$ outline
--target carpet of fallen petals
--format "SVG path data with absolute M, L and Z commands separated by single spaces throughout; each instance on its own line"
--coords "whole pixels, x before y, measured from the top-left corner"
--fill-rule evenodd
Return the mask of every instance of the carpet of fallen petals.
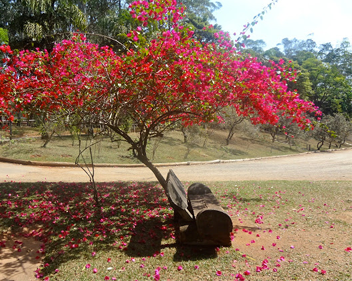
M 89 183 L 21 183 L 9 182 L 0 184 L 0 277 L 5 278 L 19 271 L 22 264 L 16 264 L 16 259 L 32 265 L 31 272 L 26 272 L 29 280 L 180 280 L 187 279 L 198 280 L 350 280 L 352 276 L 352 239 L 351 235 L 352 215 L 352 189 L 349 182 L 266 182 L 213 183 L 209 184 L 221 204 L 233 220 L 232 248 L 192 247 L 178 244 L 174 228 L 173 213 L 161 188 L 157 185 L 150 183 L 124 182 L 98 184 L 101 208 L 96 208 Z

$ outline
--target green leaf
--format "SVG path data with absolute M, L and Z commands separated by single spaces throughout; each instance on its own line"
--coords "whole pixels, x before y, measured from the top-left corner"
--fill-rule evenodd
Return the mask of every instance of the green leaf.
M 0 44 L 8 44 L 9 40 L 8 35 L 8 33 L 6 29 L 0 28 Z

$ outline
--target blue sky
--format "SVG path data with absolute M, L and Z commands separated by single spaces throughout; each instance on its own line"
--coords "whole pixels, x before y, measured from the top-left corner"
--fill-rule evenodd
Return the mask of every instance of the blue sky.
M 254 28 L 254 33 L 247 32 L 252 40 L 263 39 L 267 45 L 265 49 L 275 47 L 283 38 L 287 38 L 291 39 L 296 38 L 300 40 L 312 39 L 319 45 L 325 43 L 331 42 L 334 47 L 338 46 L 342 39 L 347 37 L 352 45 L 352 0 L 279 0 L 264 16 L 263 20 L 259 20 L 258 24 Z M 222 3 L 222 8 L 214 13 L 217 19 L 217 23 L 221 25 L 223 30 L 230 32 L 230 34 L 241 32 L 245 23 L 251 22 L 252 18 L 263 10 L 271 1 L 269 0 L 217 0 Z

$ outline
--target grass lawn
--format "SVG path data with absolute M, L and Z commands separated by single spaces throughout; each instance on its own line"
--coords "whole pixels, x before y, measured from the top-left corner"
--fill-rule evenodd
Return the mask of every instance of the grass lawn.
M 45 280 L 234 280 L 352 280 L 352 187 L 350 182 L 271 181 L 267 182 L 213 182 L 208 184 L 232 219 L 234 224 L 232 248 L 194 247 L 179 245 L 175 236 L 172 211 L 162 190 L 157 184 L 126 182 L 99 184 L 102 209 L 96 210 L 89 185 L 77 183 L 0 183 L 0 246 L 16 255 L 20 251 L 34 253 L 31 262 L 42 264 L 36 274 Z M 0 272 L 10 275 L 13 268 L 4 267 Z M 33 249 L 30 245 L 32 240 L 39 241 Z
M 184 144 L 182 132 L 176 131 L 167 132 L 161 140 L 152 140 L 148 146 L 148 156 L 155 163 L 194 161 L 206 161 L 220 159 L 226 160 L 231 159 L 252 158 L 270 156 L 293 154 L 307 151 L 307 146 L 310 145 L 313 150 L 317 142 L 310 140 L 306 141 L 299 139 L 294 139 L 294 142 L 290 145 L 286 142 L 283 137 L 279 137 L 279 141 L 272 143 L 270 135 L 259 131 L 250 135 L 240 132 L 232 139 L 229 145 L 225 145 L 225 140 L 227 135 L 227 131 L 217 130 L 209 130 L 207 135 L 203 132 L 191 138 L 188 144 Z M 22 138 L 0 144 L 0 156 L 9 158 L 25 160 L 38 161 L 68 162 L 74 163 L 79 151 L 78 141 L 67 135 L 56 136 L 49 143 L 46 148 L 42 147 L 44 141 L 40 139 L 38 130 L 26 127 L 16 127 L 16 136 Z M 132 157 L 129 147 L 126 142 L 113 142 L 108 138 L 97 138 L 93 141 L 98 143 L 92 147 L 94 163 L 105 163 L 134 164 L 139 162 Z M 91 143 L 88 141 L 82 141 L 82 148 Z M 86 160 L 90 159 L 87 149 Z

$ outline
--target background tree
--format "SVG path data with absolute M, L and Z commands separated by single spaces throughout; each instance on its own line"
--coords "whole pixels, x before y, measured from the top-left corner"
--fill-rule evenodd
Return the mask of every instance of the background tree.
M 127 33 L 127 30 L 123 30 L 124 23 L 121 20 L 121 15 L 127 11 L 127 5 L 126 1 L 122 0 L 87 0 L 82 6 L 81 10 L 83 11 L 86 16 L 88 24 L 87 31 L 112 36 L 122 33 Z
M 224 124 L 224 128 L 228 131 L 228 134 L 226 138 L 226 145 L 229 145 L 236 131 L 236 127 L 245 120 L 245 116 L 238 116 L 237 112 L 236 111 L 233 107 L 226 107 L 221 110 L 219 114 L 223 120 Z
M 133 45 L 126 36 L 129 31 L 136 28 L 138 24 L 137 22 L 128 11 L 128 4 L 133 1 L 117 0 L 88 0 L 83 4 L 82 10 L 84 13 L 87 20 L 87 35 L 90 41 L 100 44 L 102 46 L 108 45 L 118 52 L 123 53 L 128 49 L 133 48 Z
M 337 147 L 340 148 L 345 142 L 347 138 L 350 134 L 351 133 L 352 125 L 350 121 L 342 114 L 337 114 L 333 116 L 329 115 L 324 117 L 321 121 L 328 129 L 327 132 L 326 139 L 329 145 L 329 149 L 331 148 L 333 144 Z
M 217 21 L 213 13 L 213 12 L 221 8 L 222 6 L 220 2 L 216 1 L 215 2 L 208 0 L 198 0 L 192 1 L 188 0 L 184 1 L 177 0 L 179 5 L 182 3 L 187 8 L 185 12 L 186 16 L 183 24 L 189 27 L 195 32 L 194 35 L 199 41 L 205 43 L 214 42 L 218 40 L 214 35 L 216 33 L 221 32 L 222 29 L 220 25 L 216 24 L 210 24 Z
M 268 60 L 278 61 L 282 58 L 284 58 L 284 54 L 282 52 L 279 47 L 274 47 L 269 49 L 264 52 L 264 57 Z
M 332 47 L 331 43 L 322 44 L 319 51 L 318 56 L 321 60 L 337 67 L 341 74 L 345 76 L 351 83 L 352 79 L 352 48 L 350 43 L 348 39 L 344 38 L 339 47 L 337 49 Z
M 265 41 L 263 40 L 253 40 L 248 38 L 244 40 L 243 43 L 245 46 L 243 49 L 249 53 L 253 56 L 258 57 L 256 56 L 261 55 L 264 53 L 264 49 L 266 45 Z
M 308 71 L 311 84 L 312 91 L 309 97 L 314 103 L 320 107 L 324 114 L 331 115 L 336 113 L 345 112 L 348 114 L 352 113 L 351 109 L 352 95 L 351 87 L 345 77 L 339 71 L 336 66 L 322 63 L 323 62 L 315 58 L 310 58 L 303 62 L 302 67 Z
M 30 48 L 34 47 L 47 48 L 51 49 L 56 38 L 52 36 L 62 33 L 80 30 L 85 30 L 87 25 L 85 16 L 79 8 L 80 0 L 39 0 L 15 1 L 1 0 L 0 11 L 1 16 L 0 27 L 7 29 L 9 36 L 9 44 L 14 48 Z
M 317 150 L 320 150 L 325 143 L 333 141 L 334 137 L 334 133 L 330 131 L 329 127 L 323 122 L 319 122 L 314 128 L 313 132 L 312 133 L 313 137 L 317 140 Z
M 218 1 L 204 0 L 184 0 L 186 1 L 177 0 L 177 3 L 186 6 L 187 8 L 186 12 L 188 17 L 196 18 L 200 18 L 209 21 L 215 21 L 216 19 L 214 15 L 213 16 L 213 12 L 221 8 L 222 4 Z
M 289 89 L 298 91 L 303 99 L 307 100 L 311 100 L 319 106 L 324 114 L 331 115 L 338 113 L 344 113 L 351 116 L 351 91 L 352 81 L 350 78 L 351 68 L 352 50 L 349 42 L 345 37 L 339 47 L 335 48 L 329 42 L 318 47 L 312 39 L 302 40 L 284 38 L 279 46 L 265 51 L 261 55 L 256 46 L 249 39 L 248 49 L 245 49 L 247 53 L 263 58 L 262 62 L 269 59 L 278 62 L 282 59 L 286 61 L 285 65 L 298 73 L 297 79 L 289 82 Z
M 8 37 L 8 33 L 6 29 L 0 28 L 0 42 L 1 46 L 3 44 L 8 44 L 9 40 Z
M 328 144 L 328 147 L 330 150 L 333 144 L 339 148 L 344 144 L 347 138 L 350 134 L 352 128 L 350 120 L 346 119 L 346 117 L 342 114 L 337 114 L 333 116 L 331 115 L 324 116 L 312 132 L 313 137 L 318 141 L 317 145 L 317 149 L 320 150 L 325 143 Z
M 113 47 L 115 51 L 123 52 L 125 48 L 121 48 L 121 44 L 116 44 L 116 40 L 130 48 L 130 43 L 126 35 L 131 30 L 135 29 L 138 23 L 128 11 L 128 5 L 132 3 L 132 0 L 36 0 L 20 1 L 0 0 L 0 28 L 9 30 L 10 45 L 14 48 L 22 49 L 38 47 L 51 49 L 54 42 L 58 42 L 64 38 L 68 38 L 66 33 L 70 33 L 78 31 L 90 33 L 89 38 L 92 42 Z M 209 29 L 204 30 L 204 26 L 208 27 L 211 21 L 216 21 L 213 12 L 221 7 L 220 2 L 214 2 L 207 0 L 198 0 L 194 1 L 188 1 L 182 4 L 187 6 L 187 17 L 184 18 L 184 25 L 191 26 L 197 35 L 205 41 L 215 41 L 213 34 L 221 30 L 220 26 L 216 25 Z
M 8 44 L 8 35 L 7 30 L 0 28 L 0 45 L 7 44 Z M 3 63 L 2 59 L 4 58 L 4 53 L 1 52 L 0 55 L 0 65 L 4 64 Z

